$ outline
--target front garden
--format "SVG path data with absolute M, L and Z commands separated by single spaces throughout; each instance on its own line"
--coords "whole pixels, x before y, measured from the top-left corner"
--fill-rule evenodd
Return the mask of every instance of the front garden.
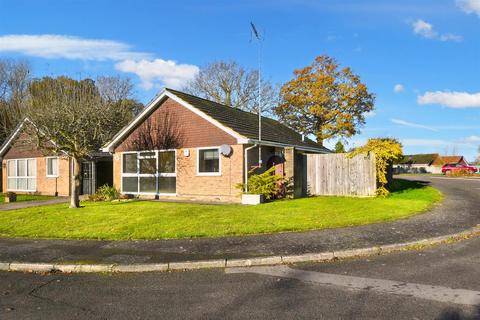
M 231 236 L 281 232 L 325 229 L 377 223 L 405 218 L 428 210 L 442 199 L 442 194 L 434 188 L 405 180 L 396 180 L 390 196 L 373 198 L 317 197 L 276 201 L 256 206 L 226 205 L 212 205 L 147 201 L 82 202 L 83 209 L 69 209 L 67 204 L 53 205 L 8 211 L 0 214 L 0 237 L 7 237 L 89 239 L 125 240 L 130 239 L 154 239 Z

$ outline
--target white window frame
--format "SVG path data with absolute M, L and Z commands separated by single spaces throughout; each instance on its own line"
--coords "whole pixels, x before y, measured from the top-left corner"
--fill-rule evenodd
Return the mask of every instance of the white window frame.
M 55 178 L 59 177 L 59 161 L 60 163 L 59 157 L 55 157 L 51 156 L 53 157 L 46 157 L 46 177 L 51 178 Z M 56 173 L 57 174 L 50 175 L 52 174 L 48 174 L 48 161 L 51 159 L 55 159 L 57 160 Z
M 220 151 L 220 147 L 218 146 L 213 146 L 211 147 L 200 147 L 196 148 L 196 175 L 199 176 L 221 176 L 222 174 L 222 157 Z M 199 159 L 200 151 L 203 150 L 213 150 L 211 149 L 216 149 L 218 150 L 219 162 L 219 171 L 217 172 L 200 172 L 199 169 Z
M 7 162 L 7 168 L 6 172 L 7 180 L 7 191 L 20 192 L 36 192 L 38 187 L 37 174 L 37 163 L 36 158 L 21 158 L 19 159 L 8 159 Z M 9 188 L 9 179 L 21 179 L 19 178 L 23 178 L 27 179 L 27 188 L 28 188 L 28 179 L 35 179 L 35 189 L 23 189 L 18 189 L 18 180 L 17 183 L 17 188 L 13 189 Z M 24 161 L 26 162 L 25 169 L 26 175 L 24 176 L 19 176 L 18 173 L 18 162 L 20 161 Z M 28 166 L 29 160 L 33 160 L 35 168 L 33 176 L 28 176 L 29 167 Z M 11 162 L 15 162 L 15 166 L 16 176 L 10 177 L 9 174 L 9 166 Z
M 120 183 L 121 187 L 121 193 L 137 195 L 170 196 L 176 196 L 178 193 L 159 193 L 159 177 L 177 177 L 177 149 L 166 149 L 164 150 L 159 150 L 129 151 L 121 153 L 121 179 Z M 175 173 L 162 173 L 158 171 L 159 167 L 159 152 L 174 152 L 175 166 Z M 145 159 L 148 157 L 141 157 L 140 154 L 143 153 L 151 152 L 155 153 L 154 157 L 156 160 L 156 170 L 155 174 L 142 174 L 139 172 L 140 168 L 140 159 Z M 124 173 L 123 170 L 124 154 L 137 154 L 137 173 Z M 140 177 L 155 177 L 156 185 L 156 192 L 140 192 Z M 123 191 L 123 177 L 138 177 L 137 186 L 137 192 Z

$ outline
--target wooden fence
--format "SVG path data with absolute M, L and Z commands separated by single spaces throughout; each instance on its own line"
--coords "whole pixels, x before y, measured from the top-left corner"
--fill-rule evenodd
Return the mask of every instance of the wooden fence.
M 354 196 L 374 196 L 376 191 L 376 180 L 375 159 L 374 155 L 366 156 L 361 155 L 350 158 L 345 154 L 309 154 L 307 157 L 307 188 L 310 195 Z

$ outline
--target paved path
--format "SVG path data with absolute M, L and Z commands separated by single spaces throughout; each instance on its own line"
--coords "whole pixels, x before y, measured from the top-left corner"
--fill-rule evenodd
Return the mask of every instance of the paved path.
M 57 262 L 122 263 L 152 263 L 214 259 L 224 259 L 279 255 L 286 255 L 339 250 L 405 242 L 460 232 L 480 223 L 480 180 L 437 179 L 428 177 L 420 178 L 442 190 L 446 196 L 445 201 L 430 212 L 407 219 L 388 223 L 336 229 L 305 232 L 239 237 L 186 239 L 180 240 L 134 241 L 31 240 L 17 239 L 0 239 L 0 261 Z
M 474 306 L 476 299 L 475 293 L 480 292 L 480 237 L 469 240 L 418 251 L 411 251 L 386 255 L 325 263 L 293 265 L 288 269 L 288 273 L 280 272 L 284 266 L 267 269 L 247 269 L 256 272 L 227 273 L 221 269 L 184 272 L 129 274 L 51 274 L 45 275 L 8 272 L 0 272 L 0 320 L 33 319 L 249 319 L 396 319 L 480 320 L 480 306 Z
M 69 198 L 67 197 L 56 197 L 56 198 L 41 200 L 26 201 L 22 201 L 4 204 L 0 205 L 0 211 L 7 211 L 11 210 L 27 208 L 39 206 L 50 205 L 64 203 L 69 202 Z

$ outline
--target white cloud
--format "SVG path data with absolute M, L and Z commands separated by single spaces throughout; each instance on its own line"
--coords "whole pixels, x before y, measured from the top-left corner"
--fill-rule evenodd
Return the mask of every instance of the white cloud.
M 442 34 L 439 33 L 435 30 L 433 25 L 421 19 L 419 19 L 412 23 L 414 33 L 422 37 L 429 39 L 433 39 L 443 41 L 454 41 L 459 42 L 463 40 L 462 36 L 450 33 Z
M 165 60 L 158 58 L 154 58 L 153 54 L 133 51 L 130 45 L 117 41 L 101 39 L 89 39 L 65 35 L 61 35 L 43 34 L 45 35 L 8 35 L 0 36 L 0 52 L 21 54 L 34 57 L 50 59 L 62 59 L 92 61 L 90 60 L 103 61 L 108 60 L 117 62 L 114 67 L 120 71 L 133 73 L 140 77 L 143 89 L 150 89 L 159 82 L 167 86 L 174 88 L 179 88 L 197 74 L 199 70 L 198 66 L 186 64 L 179 64 L 172 60 Z
M 395 93 L 399 93 L 404 91 L 404 86 L 401 84 L 397 84 L 393 87 L 395 88 L 393 89 Z
M 71 36 L 46 34 L 44 35 L 8 35 L 0 36 L 0 52 L 14 53 L 18 53 L 30 56 L 44 58 L 60 58 L 76 60 L 119 60 L 148 58 L 150 54 L 132 51 L 130 46 L 124 43 L 110 40 L 96 39 L 87 39 Z
M 423 129 L 431 131 L 437 131 L 439 130 L 433 127 L 415 123 L 399 119 L 391 119 L 391 123 L 392 122 L 396 124 L 408 127 Z
M 433 30 L 433 25 L 421 19 L 417 19 L 412 25 L 414 29 L 414 33 L 415 33 L 422 36 L 426 38 L 434 38 L 438 36 L 437 32 Z
M 475 93 L 473 94 L 465 92 L 447 91 L 437 91 L 433 92 L 427 92 L 417 97 L 417 102 L 421 105 L 433 104 L 437 104 L 452 108 L 480 108 L 480 93 Z
M 471 136 L 465 137 L 462 141 L 466 143 L 473 143 L 475 144 L 480 143 L 480 136 L 472 135 Z
M 155 59 L 153 60 L 142 60 L 138 61 L 130 60 L 123 61 L 116 64 L 115 68 L 120 71 L 133 73 L 140 77 L 142 81 L 142 87 L 147 90 L 153 88 L 155 81 L 160 81 L 168 87 L 179 88 L 187 82 L 193 79 L 199 73 L 199 69 L 196 65 L 182 64 L 178 64 L 172 60 Z
M 465 12 L 469 14 L 473 14 L 472 13 L 479 15 L 477 16 L 480 16 L 480 0 L 456 0 L 456 2 L 457 6 Z

